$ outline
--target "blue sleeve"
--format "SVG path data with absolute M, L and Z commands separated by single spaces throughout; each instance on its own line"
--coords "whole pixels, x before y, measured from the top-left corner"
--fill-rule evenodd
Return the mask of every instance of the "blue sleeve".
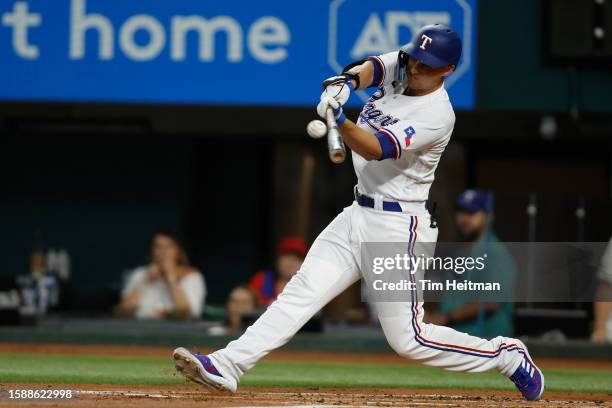
M 383 153 L 381 158 L 378 160 L 393 159 L 397 159 L 401 155 L 401 151 L 398 146 L 398 143 L 393 136 L 383 130 L 381 130 L 374 135 L 378 140 L 380 144 Z
M 385 70 L 384 64 L 379 57 L 370 57 L 369 59 L 372 63 L 374 67 L 374 74 L 372 83 L 367 87 L 372 88 L 377 88 L 383 85 Z

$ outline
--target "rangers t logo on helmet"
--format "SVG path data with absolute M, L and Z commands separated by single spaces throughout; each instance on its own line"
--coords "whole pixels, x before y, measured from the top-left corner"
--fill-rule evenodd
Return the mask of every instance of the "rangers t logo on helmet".
M 424 34 L 420 37 L 423 41 L 420 47 L 422 50 L 426 50 L 428 45 L 432 43 L 433 41 L 433 39 Z

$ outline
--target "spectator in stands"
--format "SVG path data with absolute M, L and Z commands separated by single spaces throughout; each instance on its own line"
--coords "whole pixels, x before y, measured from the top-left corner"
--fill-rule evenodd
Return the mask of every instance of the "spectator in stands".
M 196 269 L 190 266 L 184 249 L 177 237 L 170 232 L 157 232 L 154 236 L 151 243 L 151 260 L 149 265 L 136 268 L 129 276 L 122 292 L 122 298 L 120 303 L 116 308 L 116 313 L 121 316 L 129 316 L 141 319 L 158 319 L 175 318 L 179 319 L 200 317 L 203 308 L 206 292 L 205 282 L 201 273 Z
M 276 270 L 263 270 L 256 273 L 249 282 L 249 287 L 256 293 L 259 307 L 266 307 L 272 303 L 288 282 L 298 271 L 307 253 L 307 246 L 304 240 L 299 237 L 287 237 L 280 241 L 277 248 Z
M 594 304 L 594 322 L 593 331 L 591 337 L 592 341 L 598 343 L 612 342 L 612 301 L 596 301 Z M 612 239 L 610 239 L 602 259 L 598 273 L 599 284 L 596 296 L 597 299 L 612 299 Z
M 463 253 L 458 255 L 476 257 L 487 254 L 484 270 L 466 271 L 463 275 L 452 274 L 455 280 L 463 279 L 475 282 L 499 282 L 506 299 L 510 298 L 514 292 L 514 286 L 517 273 L 516 263 L 507 249 L 489 228 L 490 214 L 491 205 L 489 195 L 481 191 L 475 190 L 467 190 L 459 196 L 456 204 L 455 221 L 460 239 L 468 244 L 467 254 Z M 449 292 L 445 291 L 442 296 L 440 307 L 440 311 L 429 316 L 429 321 L 435 324 L 449 326 L 459 331 L 468 333 L 475 336 L 487 338 L 498 336 L 513 336 L 513 304 L 509 302 L 501 302 L 494 298 L 500 294 L 478 294 L 476 299 L 474 293 L 468 292 L 464 295 L 456 291 Z
M 225 321 L 221 324 L 212 326 L 206 331 L 210 335 L 227 335 L 241 331 L 243 327 L 243 317 L 248 314 L 256 314 L 258 300 L 256 294 L 246 285 L 239 285 L 232 290 L 228 298 L 225 310 Z
M 248 286 L 240 285 L 233 289 L 229 296 L 226 308 L 227 314 L 227 328 L 231 331 L 236 331 L 240 329 L 243 315 L 252 312 L 256 310 L 258 301 L 257 296 Z

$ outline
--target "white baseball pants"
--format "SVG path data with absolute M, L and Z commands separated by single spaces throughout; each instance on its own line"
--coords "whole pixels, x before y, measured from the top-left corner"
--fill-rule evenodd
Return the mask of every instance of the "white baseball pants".
M 278 298 L 244 334 L 210 356 L 221 375 L 234 377 L 238 382 L 243 374 L 270 352 L 286 344 L 305 323 L 325 305 L 361 277 L 360 260 L 361 242 L 419 242 L 436 243 L 438 230 L 430 227 L 430 216 L 423 206 L 409 214 L 374 210 L 354 203 L 334 219 L 314 242 L 300 270 L 290 281 Z M 400 356 L 421 361 L 425 364 L 456 371 L 481 372 L 495 369 L 507 376 L 512 375 L 522 360 L 521 345 L 511 338 L 498 337 L 488 340 L 479 338 L 444 327 L 423 322 L 423 302 L 417 298 L 407 302 L 379 302 L 374 305 L 382 328 L 389 344 Z

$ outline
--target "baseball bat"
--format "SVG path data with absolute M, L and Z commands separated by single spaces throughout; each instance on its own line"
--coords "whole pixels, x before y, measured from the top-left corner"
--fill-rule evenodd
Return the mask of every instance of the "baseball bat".
M 336 164 L 339 164 L 345 161 L 346 153 L 345 146 L 343 141 L 342 136 L 338 128 L 332 108 L 328 107 L 326 111 L 326 119 L 328 131 L 327 137 L 328 145 L 329 156 L 331 161 Z

